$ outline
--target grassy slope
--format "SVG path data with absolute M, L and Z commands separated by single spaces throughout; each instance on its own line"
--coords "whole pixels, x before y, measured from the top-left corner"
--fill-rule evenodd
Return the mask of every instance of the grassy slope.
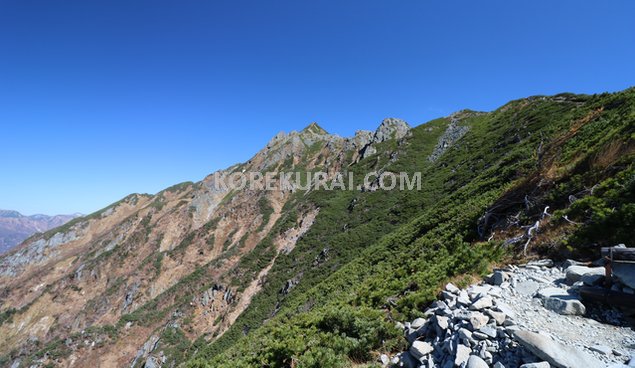
M 403 341 L 390 321 L 418 316 L 423 306 L 434 298 L 439 285 L 450 276 L 485 271 L 488 262 L 501 256 L 501 249 L 496 242 L 480 243 L 475 226 L 487 208 L 506 196 L 531 194 L 538 204 L 523 210 L 522 219 L 530 222 L 542 209 L 538 205 L 548 201 L 559 214 L 568 213 L 587 224 L 570 229 L 554 247 L 574 250 L 598 235 L 592 228 L 607 223 L 612 226 L 614 237 L 603 242 L 632 242 L 633 196 L 633 157 L 629 150 L 633 141 L 635 91 L 629 90 L 615 95 L 581 96 L 565 95 L 558 99 L 533 98 L 515 101 L 492 113 L 467 119 L 472 129 L 457 146 L 432 165 L 426 159 L 441 131 L 428 133 L 427 128 L 436 125 L 445 126 L 448 121 L 438 120 L 416 128 L 406 147 L 398 147 L 388 141 L 377 156 L 366 159 L 351 169 L 360 172 L 383 166 L 392 150 L 400 151 L 398 160 L 387 165 L 393 171 L 423 171 L 423 191 L 358 193 L 354 192 L 314 192 L 297 200 L 296 206 L 317 205 L 322 209 L 315 224 L 289 255 L 280 257 L 271 271 L 263 290 L 229 332 L 211 345 L 203 346 L 187 366 L 343 366 L 372 360 L 371 351 L 386 351 L 399 348 Z M 577 205 L 569 206 L 564 199 L 575 189 L 603 182 L 596 192 Z M 301 283 L 285 296 L 279 292 L 285 281 L 300 275 Z M 618 140 L 621 153 L 607 163 L 597 163 Z M 546 170 L 555 172 L 549 185 L 537 186 L 534 178 L 544 176 Z M 509 200 L 501 216 L 523 208 L 522 203 Z M 328 260 L 314 263 L 324 247 L 330 248 Z M 554 219 L 552 227 L 560 224 Z

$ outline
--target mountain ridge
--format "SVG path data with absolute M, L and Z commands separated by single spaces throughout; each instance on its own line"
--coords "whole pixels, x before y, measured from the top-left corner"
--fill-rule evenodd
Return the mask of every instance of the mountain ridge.
M 400 351 L 404 338 L 392 330 L 392 321 L 417 316 L 447 278 L 482 272 L 504 256 L 516 256 L 526 242 L 530 252 L 586 254 L 604 243 L 632 240 L 628 219 L 632 197 L 634 89 L 613 94 L 557 96 L 516 100 L 488 113 L 462 112 L 412 127 L 399 120 L 383 120 L 376 132 L 359 132 L 347 139 L 316 129 L 277 135 L 249 160 L 219 171 L 225 174 L 259 171 L 326 171 L 331 178 L 338 172 L 352 172 L 358 185 L 368 171 L 422 173 L 423 189 L 411 191 L 380 191 L 374 186 L 361 191 L 286 191 L 236 190 L 215 185 L 218 176 L 211 174 L 199 182 L 180 183 L 153 195 L 133 194 L 101 210 L 31 239 L 0 259 L 0 364 L 95 366 L 185 365 L 190 366 L 289 366 L 293 360 L 307 366 L 338 366 L 373 360 L 374 351 Z M 588 222 L 589 210 L 615 207 L 615 213 Z M 542 220 L 539 237 L 528 237 L 523 225 Z M 611 225 L 614 235 L 607 238 L 592 228 Z M 554 220 L 540 218 L 545 205 L 550 205 Z M 584 199 L 572 205 L 567 198 L 572 192 Z M 574 226 L 561 219 L 565 215 L 582 225 Z

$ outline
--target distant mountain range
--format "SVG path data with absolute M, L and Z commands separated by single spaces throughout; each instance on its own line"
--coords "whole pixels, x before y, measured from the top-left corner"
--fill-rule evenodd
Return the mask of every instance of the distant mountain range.
M 23 215 L 19 212 L 11 210 L 0 210 L 0 254 L 4 253 L 13 247 L 19 244 L 30 236 L 38 232 L 44 232 L 56 227 L 60 226 L 73 219 L 82 215 L 79 214 L 67 215 L 59 215 L 51 216 L 39 214 L 28 216 Z

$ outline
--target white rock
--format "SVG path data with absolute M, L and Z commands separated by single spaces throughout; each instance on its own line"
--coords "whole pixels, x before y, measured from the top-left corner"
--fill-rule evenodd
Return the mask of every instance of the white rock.
M 545 308 L 555 311 L 557 313 L 564 315 L 584 315 L 586 312 L 586 308 L 578 298 L 570 294 L 565 290 L 560 288 L 550 287 L 539 291 L 537 296 L 541 298 Z
M 521 365 L 520 368 L 550 368 L 550 364 L 547 362 L 538 362 L 536 363 L 529 363 Z
M 415 358 L 420 359 L 430 353 L 434 350 L 433 346 L 430 343 L 422 341 L 415 341 L 409 350 L 410 352 Z
M 486 308 L 489 308 L 493 306 L 493 301 L 491 297 L 487 296 L 483 296 L 474 302 L 470 307 L 470 309 L 475 310 L 482 310 Z
M 443 331 L 449 328 L 449 318 L 447 317 L 439 316 L 435 316 L 435 321 L 437 326 Z
M 390 358 L 385 354 L 381 354 L 380 359 L 381 362 L 383 366 L 388 366 L 386 365 L 390 364 Z
M 575 266 L 576 265 L 566 268 L 566 279 L 567 283 L 572 284 L 576 282 L 581 280 L 584 275 L 605 275 L 605 267 L 597 267 Z
M 486 310 L 485 313 L 491 317 L 496 321 L 497 325 L 503 325 L 507 317 L 505 314 L 505 313 L 493 311 L 494 310 Z
M 463 345 L 458 345 L 457 348 L 454 362 L 456 367 L 457 366 L 461 366 L 467 362 L 469 358 L 471 353 L 471 349 Z
M 415 320 L 411 322 L 410 327 L 415 330 L 418 329 L 424 325 L 427 321 L 426 319 L 422 318 L 416 318 Z
M 468 291 L 462 290 L 459 293 L 457 300 L 456 299 L 457 304 L 464 306 L 469 306 L 471 303 L 471 301 L 467 292 Z
M 458 294 L 460 291 L 460 289 L 453 284 L 452 283 L 448 283 L 445 287 L 445 290 L 454 294 Z
M 468 359 L 467 363 L 466 368 L 487 368 L 489 367 L 487 363 L 482 359 L 479 357 L 475 355 L 471 355 Z
M 488 335 L 482 332 L 478 331 L 474 331 L 472 335 L 475 339 L 484 341 L 488 339 Z
M 477 330 L 486 325 L 489 321 L 489 317 L 488 317 L 483 314 L 479 312 L 472 312 L 470 316 L 469 320 L 471 327 L 473 330 Z
M 527 331 L 522 331 L 518 330 L 513 333 L 515 339 L 521 343 L 524 347 L 540 358 L 546 360 L 552 365 L 558 368 L 576 368 L 580 367 L 591 368 L 603 368 L 605 365 L 589 355 L 574 348 L 562 344 L 540 334 Z
M 459 338 L 464 339 L 471 340 L 472 338 L 472 332 L 465 328 L 460 328 L 457 333 L 459 337 Z
M 478 331 L 486 335 L 491 338 L 496 338 L 497 334 L 497 330 L 496 329 L 489 326 L 485 326 L 481 328 Z

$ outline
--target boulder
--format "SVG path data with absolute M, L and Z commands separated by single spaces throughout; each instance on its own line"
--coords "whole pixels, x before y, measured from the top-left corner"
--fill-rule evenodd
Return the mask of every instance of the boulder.
M 578 281 L 581 281 L 583 276 L 588 275 L 605 275 L 606 272 L 604 267 L 593 267 L 579 266 L 573 265 L 575 266 L 569 266 L 566 270 L 566 280 L 568 284 L 572 284 Z
M 488 317 L 483 314 L 479 312 L 472 312 L 470 316 L 469 320 L 472 330 L 477 330 L 485 326 L 489 321 L 489 317 Z
M 448 317 L 440 316 L 435 316 L 435 319 L 436 325 L 440 330 L 442 332 L 449 328 L 449 319 Z
M 472 340 L 472 332 L 467 329 L 463 328 L 460 328 L 457 333 L 458 333 L 459 338 L 468 340 Z
M 507 317 L 505 314 L 505 313 L 493 311 L 494 310 L 486 310 L 485 313 L 495 320 L 497 325 L 503 325 Z
M 432 345 L 430 343 L 422 341 L 415 341 L 409 350 L 413 357 L 417 358 L 415 359 L 420 359 L 428 354 L 430 354 L 434 349 Z
M 481 328 L 478 331 L 486 335 L 491 338 L 496 338 L 497 334 L 497 330 L 494 328 L 489 326 L 485 326 Z
M 381 364 L 384 366 L 386 366 L 390 364 L 390 358 L 385 354 L 381 354 L 380 359 Z
M 487 363 L 482 359 L 479 357 L 475 355 L 471 355 L 468 359 L 467 363 L 466 368 L 487 368 L 489 367 Z
M 462 306 L 469 306 L 471 303 L 471 301 L 467 292 L 468 291 L 462 290 L 461 290 L 458 295 L 458 297 L 456 301 L 457 303 L 458 304 Z
M 479 330 L 480 331 L 474 331 L 472 335 L 475 339 L 480 340 L 486 340 L 490 337 L 488 335 L 484 333 Z
M 550 368 L 550 364 L 547 362 L 538 362 L 536 363 L 529 363 L 521 365 L 520 368 Z
M 461 366 L 464 364 L 466 364 L 472 352 L 470 348 L 463 345 L 458 345 L 456 351 L 455 358 L 454 362 L 455 366 Z
M 584 315 L 586 312 L 586 308 L 578 298 L 570 294 L 566 290 L 558 288 L 551 287 L 549 288 L 543 289 L 538 292 L 537 296 L 541 298 L 544 307 L 559 314 L 566 315 Z
M 416 330 L 417 329 L 418 329 L 426 324 L 427 320 L 423 318 L 417 318 L 411 322 L 411 328 Z
M 514 338 L 523 346 L 538 357 L 545 360 L 555 367 L 560 368 L 577 368 L 581 367 L 590 368 L 603 368 L 605 365 L 591 356 L 574 348 L 567 346 L 555 341 L 548 337 L 537 333 L 526 331 L 518 330 L 513 333 Z
M 445 287 L 445 290 L 449 292 L 454 294 L 458 294 L 460 291 L 460 289 L 453 284 L 452 283 L 448 283 Z
M 467 292 L 470 298 L 474 301 L 484 296 L 488 295 L 492 288 L 490 285 L 473 285 L 468 288 Z
M 475 310 L 482 310 L 486 308 L 489 308 L 493 306 L 493 301 L 491 297 L 487 296 L 483 296 L 471 304 L 470 309 Z

